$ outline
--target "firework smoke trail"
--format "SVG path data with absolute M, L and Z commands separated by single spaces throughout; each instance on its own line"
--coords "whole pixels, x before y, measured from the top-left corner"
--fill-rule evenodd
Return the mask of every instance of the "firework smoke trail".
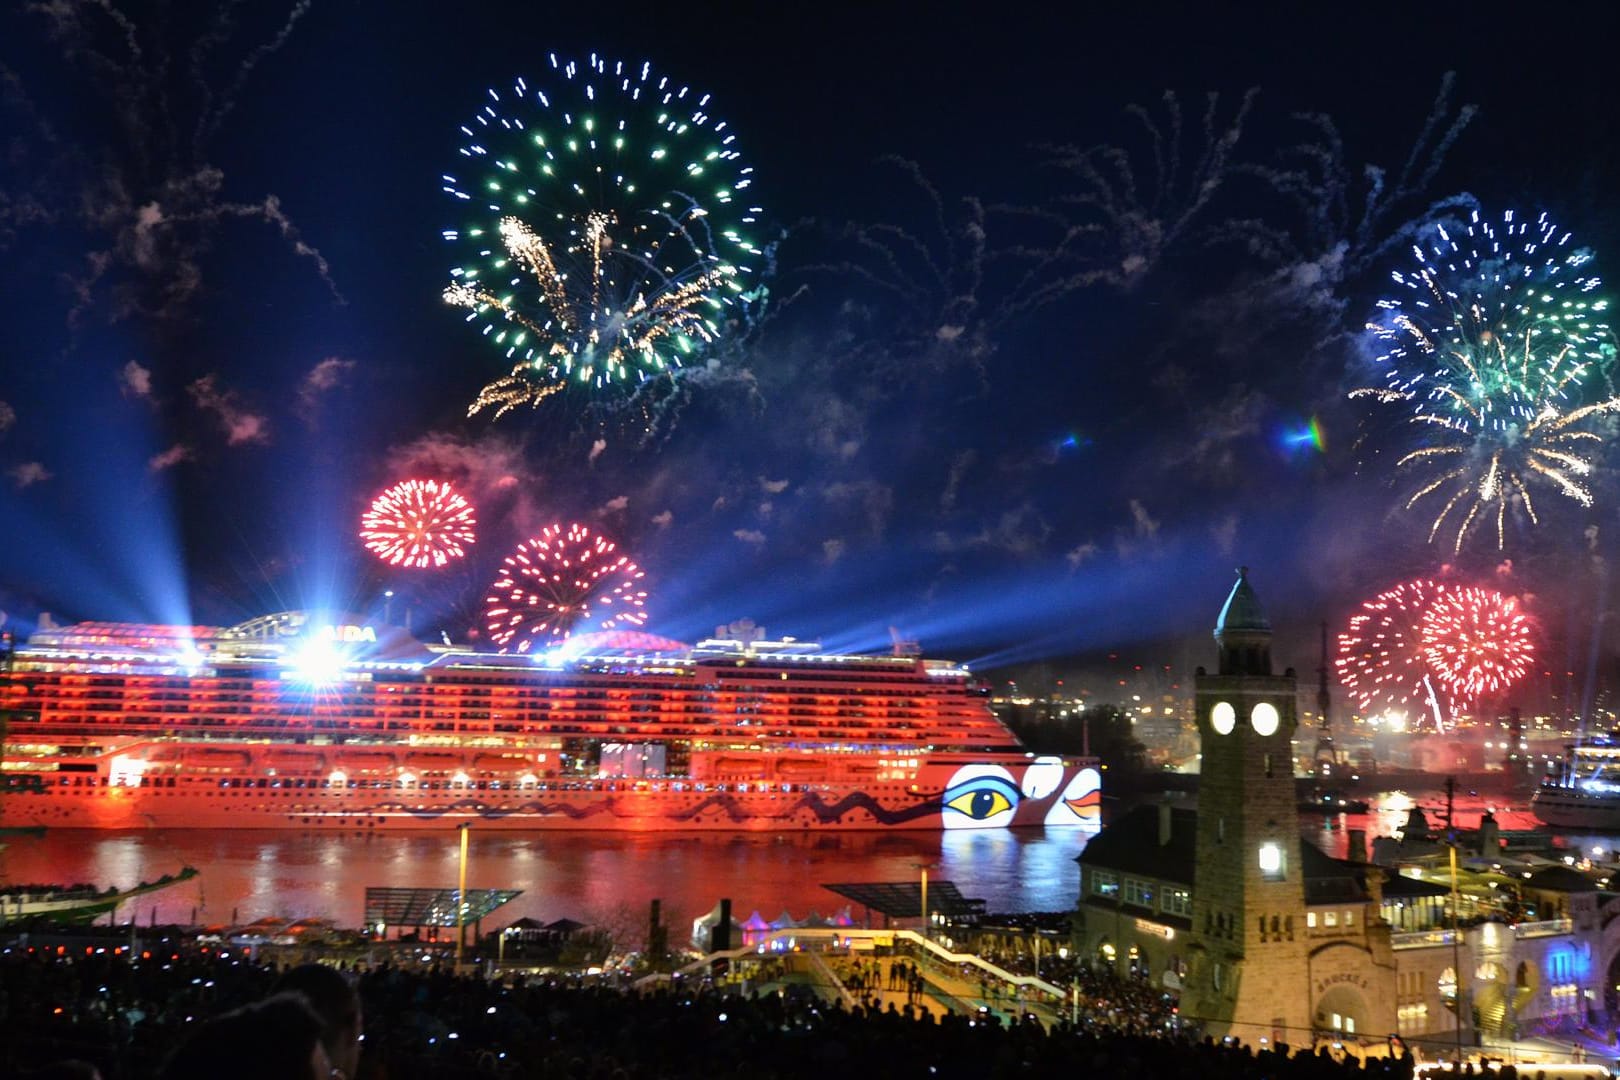
M 109 0 L 66 1 L 32 6 L 28 11 L 45 19 L 47 35 L 66 61 L 107 95 L 122 141 L 97 151 L 87 151 L 38 124 L 36 137 L 63 180 L 37 192 L 26 204 L 33 221 L 77 220 L 91 238 L 91 247 L 71 283 L 76 299 L 69 316 L 70 327 L 101 302 L 102 291 L 112 282 L 116 298 L 114 319 L 137 313 L 164 316 L 179 315 L 202 283 L 201 260 L 213 243 L 216 227 L 227 220 L 246 219 L 269 224 L 296 255 L 310 262 L 337 302 L 343 302 L 325 258 L 303 238 L 274 193 L 252 201 L 226 198 L 223 170 L 208 161 L 202 136 L 214 133 L 257 64 L 283 46 L 309 2 L 300 2 L 280 32 L 242 61 L 220 109 L 211 109 L 212 94 L 203 93 L 204 113 L 195 120 L 196 137 L 189 146 L 176 136 L 178 117 L 166 89 L 171 60 L 165 39 L 170 26 L 143 27 Z M 202 59 L 231 36 L 230 6 L 225 7 L 191 48 L 191 81 L 206 86 Z M 8 104 L 26 100 L 19 79 L 5 71 Z M 0 196 L 0 208 L 19 203 L 17 195 Z M 15 209 L 0 215 L 0 223 L 20 216 Z
M 224 93 L 218 108 L 206 113 L 198 123 L 197 136 L 198 142 L 218 132 L 225 119 L 235 107 L 240 93 L 244 89 L 254 70 L 261 62 L 282 48 L 291 36 L 297 23 L 307 14 L 313 5 L 313 0 L 300 0 L 291 10 L 281 29 L 269 40 L 253 49 L 242 61 L 231 84 Z M 230 11 L 229 5 L 221 8 L 220 25 L 224 27 L 223 33 L 228 39 L 229 29 L 223 16 Z M 195 55 L 199 61 L 203 53 L 196 51 Z
M 1072 272 L 1046 282 L 1028 298 L 1032 304 L 1044 304 L 1073 291 L 1098 284 L 1128 289 L 1151 273 L 1171 250 L 1207 233 L 1218 234 L 1230 228 L 1230 224 L 1210 221 L 1211 205 L 1238 170 L 1237 153 L 1258 89 L 1250 88 L 1227 120 L 1222 120 L 1219 94 L 1207 93 L 1201 127 L 1201 142 L 1191 156 L 1186 155 L 1184 110 L 1178 96 L 1169 90 L 1162 95 L 1162 116 L 1137 103 L 1125 111 L 1142 126 L 1151 149 L 1151 178 L 1144 183 L 1132 152 L 1121 146 L 1108 144 L 1085 148 L 1064 146 L 1046 147 L 1049 163 L 1073 178 L 1077 190 L 1059 199 L 1056 208 L 1030 211 L 1061 229 L 1060 241 L 1048 249 L 1046 266 L 1074 265 Z
M 1447 73 L 1402 167 L 1391 182 L 1387 169 L 1370 163 L 1356 167 L 1347 160 L 1343 139 L 1333 118 L 1323 113 L 1297 113 L 1293 116 L 1315 135 L 1286 150 L 1279 165 L 1244 164 L 1239 168 L 1294 204 L 1299 219 L 1290 225 L 1251 219 L 1231 223 L 1221 238 L 1239 243 L 1269 263 L 1295 274 L 1300 266 L 1314 265 L 1328 274 L 1334 286 L 1361 276 L 1432 223 L 1475 208 L 1475 199 L 1466 192 L 1433 200 L 1428 192 L 1451 150 L 1478 112 L 1472 103 L 1452 108 L 1455 73 Z
M 1577 248 L 1544 214 L 1533 220 L 1507 212 L 1497 227 L 1475 213 L 1462 226 L 1437 225 L 1414 250 L 1417 269 L 1392 273 L 1398 295 L 1378 304 L 1384 315 L 1367 328 L 1386 348 L 1376 359 L 1384 386 L 1353 390 L 1351 397 L 1410 407 L 1407 423 L 1420 430 L 1424 443 L 1397 459 L 1396 470 L 1418 477 L 1404 508 L 1438 503 L 1428 534 L 1431 543 L 1446 529 L 1455 553 L 1481 524 L 1494 520 L 1497 550 L 1505 549 L 1509 514 L 1527 526 L 1540 523 L 1531 487 L 1541 485 L 1589 509 L 1595 500 L 1585 481 L 1596 470 L 1606 435 L 1592 428 L 1620 409 L 1620 401 L 1606 385 L 1617 354 L 1600 279 L 1589 273 L 1590 252 Z M 1598 400 L 1589 400 L 1589 383 L 1605 385 Z
M 4 249 L 19 231 L 31 227 L 52 225 L 60 219 L 61 211 L 50 204 L 49 193 L 63 182 L 55 163 L 60 156 L 59 140 L 53 128 L 26 92 L 18 75 L 4 64 L 0 62 L 0 117 L 10 112 L 21 118 L 22 126 L 32 130 L 36 139 L 47 151 L 39 161 L 25 159 L 27 167 L 18 169 L 31 177 L 29 190 L 11 191 L 0 190 L 0 250 Z M 26 153 L 27 140 L 19 136 L 13 142 L 13 153 Z M 25 165 L 24 159 L 14 164 Z
M 444 301 L 468 311 L 467 319 L 511 366 L 508 374 L 487 384 L 468 410 L 469 415 L 494 406 L 496 418 L 524 404 L 537 404 L 571 386 L 623 400 L 648 382 L 670 379 L 693 360 L 713 357 L 715 344 L 749 319 L 751 308 L 763 299 L 762 272 L 770 252 L 749 237 L 763 210 L 749 203 L 753 169 L 745 164 L 726 123 L 709 113 L 709 96 L 675 85 L 645 64 L 628 65 L 591 56 L 587 64 L 564 63 L 551 54 L 549 79 L 533 87 L 520 77 L 507 92 L 488 91 L 488 102 L 462 129 L 467 171 L 443 177 L 443 190 L 465 207 L 464 224 L 441 233 L 462 261 L 451 269 Z
M 915 161 L 892 155 L 877 159 L 878 166 L 898 173 L 914 197 L 915 213 L 902 220 L 832 224 L 809 221 L 796 231 L 797 238 L 822 244 L 814 255 L 793 264 L 791 274 L 805 282 L 802 293 L 815 294 L 825 281 L 835 288 L 857 287 L 842 308 L 851 321 L 842 330 L 844 340 L 818 360 L 823 367 L 858 369 L 867 386 L 894 389 L 955 369 L 968 369 L 978 380 L 981 393 L 988 387 L 989 363 L 1000 335 L 1016 318 L 1059 299 L 1078 285 L 1049 286 L 1069 255 L 1017 237 L 1019 224 L 1033 217 L 1045 227 L 1050 217 L 1027 207 L 987 203 L 972 194 L 948 199 Z

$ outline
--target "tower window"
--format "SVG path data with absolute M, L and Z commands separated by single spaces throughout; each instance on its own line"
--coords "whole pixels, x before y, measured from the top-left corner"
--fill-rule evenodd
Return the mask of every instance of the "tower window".
M 1270 881 L 1282 881 L 1285 876 L 1285 863 L 1283 850 L 1279 844 L 1268 841 L 1260 846 L 1258 850 L 1258 863 L 1263 879 Z

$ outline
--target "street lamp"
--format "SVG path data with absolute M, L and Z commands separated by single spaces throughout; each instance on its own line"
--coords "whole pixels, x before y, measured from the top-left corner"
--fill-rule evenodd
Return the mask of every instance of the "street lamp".
M 457 928 L 456 969 L 459 974 L 463 961 L 465 940 L 466 890 L 469 841 L 471 822 L 458 825 L 460 836 L 459 880 L 457 898 Z
M 928 902 L 928 874 L 931 864 L 925 863 L 913 864 L 920 872 L 920 891 L 922 927 L 923 936 L 926 941 L 931 938 L 930 927 L 931 923 Z
M 927 891 L 928 879 L 928 868 L 925 866 L 920 869 L 921 877 L 920 891 L 921 897 L 921 913 L 923 924 L 923 933 L 925 940 L 931 938 Z

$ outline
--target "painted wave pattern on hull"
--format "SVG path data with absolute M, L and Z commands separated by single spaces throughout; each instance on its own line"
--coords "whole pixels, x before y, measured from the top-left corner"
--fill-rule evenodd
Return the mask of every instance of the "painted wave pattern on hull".
M 690 804 L 662 811 L 653 804 L 664 799 L 602 793 L 594 799 L 532 799 L 496 804 L 477 798 L 464 798 L 427 806 L 390 798 L 325 808 L 311 805 L 275 809 L 277 818 L 296 825 L 378 828 L 418 828 L 467 817 L 516 829 L 569 827 L 674 830 L 713 828 L 784 829 L 811 827 L 854 828 L 1004 829 L 1019 826 L 1100 828 L 1100 773 L 1093 767 L 1076 767 L 1057 758 L 1037 758 L 1015 779 L 1012 768 L 997 764 L 972 764 L 958 768 L 942 792 L 921 794 L 910 806 L 887 806 L 867 792 L 855 791 L 833 798 L 811 791 L 785 805 L 761 812 L 758 797 L 718 791 Z M 118 817 L 127 817 L 129 827 L 176 827 L 144 806 L 136 790 L 118 793 L 128 799 Z M 14 823 L 35 799 L 18 793 L 9 802 Z M 46 796 L 67 819 L 48 822 L 60 828 L 76 818 L 71 809 Z M 260 824 L 260 814 L 236 814 L 244 827 Z M 103 803 L 94 817 L 103 819 L 112 807 Z M 97 827 L 117 827 L 117 821 L 96 820 Z

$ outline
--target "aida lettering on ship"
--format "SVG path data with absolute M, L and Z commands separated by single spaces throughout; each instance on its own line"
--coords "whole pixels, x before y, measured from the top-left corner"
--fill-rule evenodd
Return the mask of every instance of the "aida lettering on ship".
M 289 611 L 228 628 L 89 622 L 40 630 L 14 653 L 0 689 L 11 720 L 1 761 L 7 824 L 59 827 L 438 829 L 467 820 L 484 827 L 624 830 L 945 829 L 1099 825 L 1100 775 L 1094 760 L 1031 755 L 996 718 L 970 672 L 963 665 L 911 656 L 829 654 L 806 642 L 712 639 L 690 646 L 641 632 L 590 633 L 537 657 L 421 643 L 401 628 Z

